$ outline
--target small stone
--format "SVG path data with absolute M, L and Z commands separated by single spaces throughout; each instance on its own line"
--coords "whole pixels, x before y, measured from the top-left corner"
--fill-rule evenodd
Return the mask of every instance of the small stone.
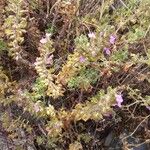
M 114 137 L 114 136 L 113 132 L 110 132 L 106 138 L 105 141 L 104 146 L 108 147 L 108 145 L 109 147 L 111 143 Z

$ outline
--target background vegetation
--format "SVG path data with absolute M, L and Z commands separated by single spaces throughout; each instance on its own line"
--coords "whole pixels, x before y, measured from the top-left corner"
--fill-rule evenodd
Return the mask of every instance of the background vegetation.
M 139 141 L 135 144 L 150 143 L 150 42 L 150 0 L 29 0 L 0 0 L 0 103 L 0 132 L 7 140 L 7 145 L 8 149 L 17 150 L 27 150 L 31 149 L 36 150 L 97 150 L 110 148 L 108 136 L 112 133 L 114 134 L 114 139 L 119 139 L 119 144 L 116 142 L 114 149 L 125 149 L 130 149 L 133 145 L 128 139 L 133 138 Z

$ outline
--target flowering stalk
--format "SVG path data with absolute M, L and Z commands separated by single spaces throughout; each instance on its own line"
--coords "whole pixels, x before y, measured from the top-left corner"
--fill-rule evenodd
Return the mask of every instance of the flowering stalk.
M 70 54 L 68 57 L 68 59 L 66 63 L 62 68 L 61 73 L 60 71 L 57 77 L 57 81 L 63 83 L 61 84 L 66 85 L 71 77 L 75 76 L 82 68 L 86 63 L 86 58 L 84 56 L 80 55 L 80 53 L 76 51 L 75 50 L 74 54 Z
M 116 38 L 114 35 L 110 35 L 110 37 L 109 41 L 111 44 L 115 44 Z
M 87 121 L 89 119 L 98 120 L 102 119 L 104 115 L 109 114 L 111 114 L 113 111 L 114 110 L 110 107 L 114 105 L 116 101 L 115 102 L 115 97 L 116 89 L 113 89 L 109 87 L 107 90 L 107 94 L 104 93 L 104 91 L 100 91 L 93 97 L 90 100 L 83 104 L 80 103 L 76 105 L 74 109 L 72 110 L 71 115 L 72 116 L 73 116 L 76 121 L 81 120 Z
M 103 50 L 105 54 L 110 55 L 111 53 L 110 48 L 106 48 L 106 46 Z
M 35 64 L 35 68 L 40 77 L 40 80 L 44 83 L 47 88 L 47 94 L 48 96 L 52 96 L 54 98 L 58 98 L 58 97 L 63 95 L 63 91 L 61 86 L 62 85 L 57 82 L 58 83 L 54 83 L 54 76 L 53 71 L 54 71 L 52 67 L 53 63 L 53 55 L 54 49 L 52 47 L 52 41 L 50 39 L 50 35 L 48 34 L 46 34 L 46 38 L 42 38 L 40 42 L 41 42 L 39 47 L 40 57 L 37 58 Z M 50 67 L 50 69 L 48 69 L 47 65 L 51 66 Z
M 8 5 L 6 7 L 6 11 L 10 13 L 9 15 L 5 20 L 3 27 L 5 30 L 5 34 L 7 37 L 9 41 L 8 46 L 10 47 L 9 51 L 9 55 L 13 57 L 13 58 L 17 60 L 22 56 L 20 55 L 22 50 L 21 48 L 21 44 L 24 40 L 23 36 L 21 35 L 26 32 L 25 27 L 26 29 L 27 22 L 26 17 L 24 17 L 26 11 L 23 6 L 24 2 L 23 0 L 8 0 Z

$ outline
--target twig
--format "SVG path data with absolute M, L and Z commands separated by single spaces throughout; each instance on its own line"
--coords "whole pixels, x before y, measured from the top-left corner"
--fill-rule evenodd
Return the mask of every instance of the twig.
M 150 115 L 149 115 L 145 117 L 135 129 L 131 134 L 127 136 L 122 139 L 122 142 L 126 139 L 134 135 L 137 130 L 142 124 L 142 123 L 150 117 Z
M 61 0 L 57 0 L 53 6 L 51 8 L 49 14 L 51 14 L 55 6 L 57 6 L 58 3 L 62 1 Z

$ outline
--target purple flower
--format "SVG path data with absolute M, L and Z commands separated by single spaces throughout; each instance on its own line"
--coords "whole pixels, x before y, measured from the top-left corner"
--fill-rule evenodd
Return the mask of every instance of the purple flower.
M 101 38 L 104 34 L 104 32 L 101 32 L 99 34 Z
M 109 43 L 110 42 L 112 44 L 114 44 L 116 40 L 116 37 L 114 35 L 110 35 Z
M 47 43 L 47 39 L 46 38 L 42 38 L 40 41 L 40 43 L 44 44 Z
M 80 55 L 79 61 L 82 63 L 84 63 L 86 59 L 85 57 L 81 56 Z
M 95 33 L 91 32 L 88 34 L 89 38 L 96 38 Z
M 46 58 L 46 64 L 49 65 L 47 64 L 52 65 L 53 63 L 53 59 L 54 55 L 53 54 L 51 55 L 50 56 Z
M 104 50 L 104 52 L 108 55 L 112 54 L 111 53 L 110 49 L 105 47 Z
M 40 111 L 40 106 L 36 103 L 35 102 L 33 109 L 34 107 L 34 110 L 36 113 Z
M 117 94 L 115 95 L 118 108 L 119 106 L 120 108 L 123 101 L 124 101 L 122 97 L 122 96 L 121 92 L 120 94 Z
M 72 46 L 71 47 L 70 46 L 68 50 L 70 51 L 68 52 L 73 52 L 74 51 L 74 47 Z
M 109 113 L 106 113 L 105 112 L 104 117 L 108 117 L 111 118 L 112 116 L 112 114 L 108 112 Z
M 146 106 L 147 109 L 150 110 L 150 106 Z

